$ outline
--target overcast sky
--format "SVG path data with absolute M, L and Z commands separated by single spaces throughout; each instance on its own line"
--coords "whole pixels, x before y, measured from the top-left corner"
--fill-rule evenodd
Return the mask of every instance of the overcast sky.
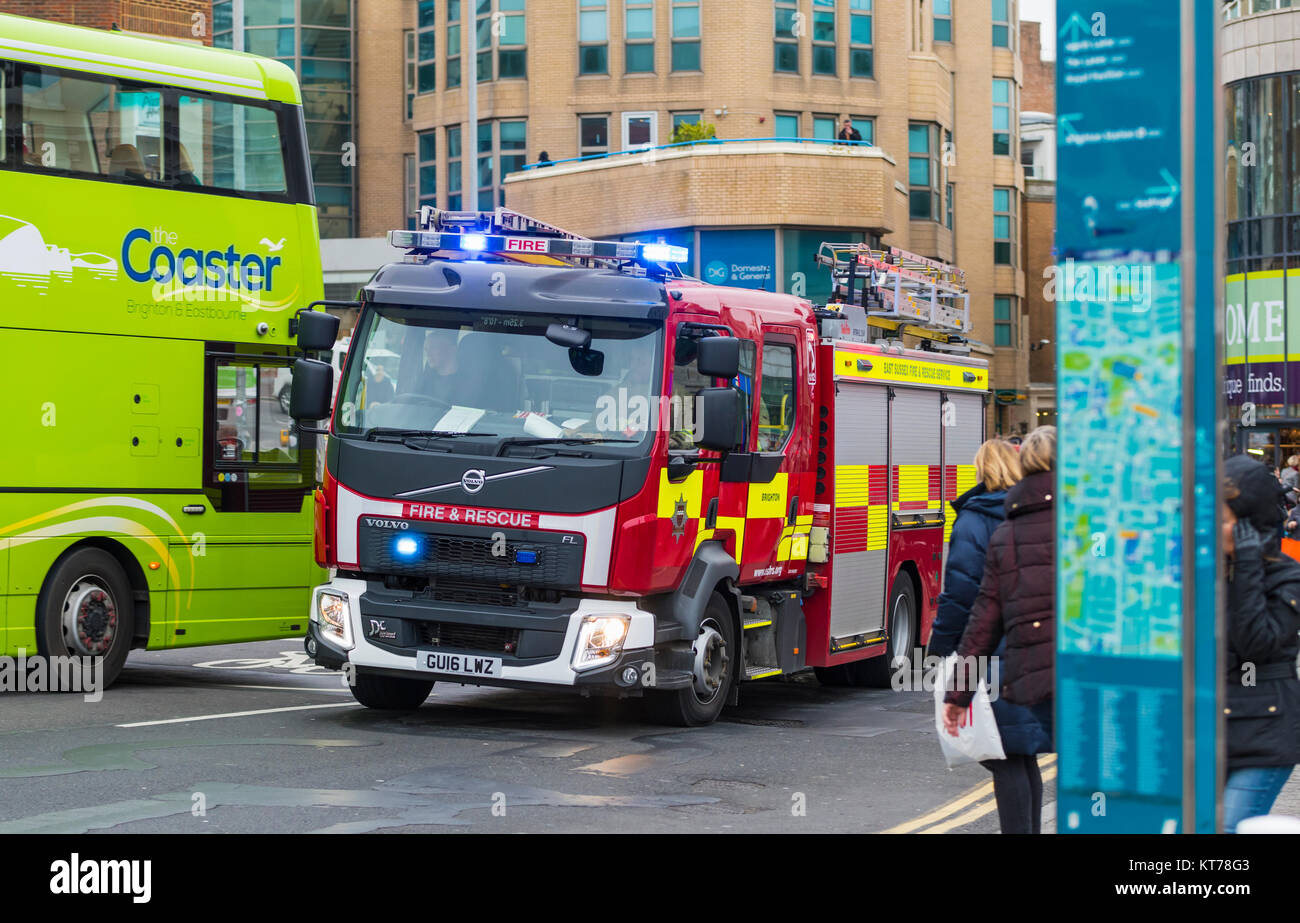
M 1056 0 L 1021 0 L 1020 16 L 1022 20 L 1038 21 L 1044 24 L 1041 34 L 1041 38 L 1044 58 L 1054 60 L 1056 31 L 1055 26 L 1055 10 Z

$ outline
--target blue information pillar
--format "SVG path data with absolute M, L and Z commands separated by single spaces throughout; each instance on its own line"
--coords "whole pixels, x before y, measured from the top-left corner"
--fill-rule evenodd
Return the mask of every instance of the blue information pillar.
M 1214 832 L 1219 768 L 1217 519 L 1220 374 L 1218 322 L 1220 151 L 1215 124 L 1221 100 L 1217 79 L 1217 4 L 1198 0 L 1057 0 L 1057 86 L 1058 134 L 1057 228 L 1058 484 L 1057 668 L 1058 832 Z

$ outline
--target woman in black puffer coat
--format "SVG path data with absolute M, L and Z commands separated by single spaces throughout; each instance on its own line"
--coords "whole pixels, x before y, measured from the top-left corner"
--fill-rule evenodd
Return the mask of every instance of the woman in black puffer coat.
M 1017 447 L 1002 439 L 990 439 L 981 445 L 974 458 L 978 483 L 951 503 L 957 514 L 950 537 L 941 597 L 927 653 L 943 658 L 956 651 L 971 614 L 983 578 L 987 550 L 994 531 L 1004 522 L 1007 491 L 1022 479 Z M 1001 832 L 1006 833 L 1040 833 L 1042 780 L 1035 754 L 1050 750 L 1050 740 L 1030 710 L 993 696 L 992 705 L 1006 759 L 980 761 L 992 774 Z M 997 658 L 1004 654 L 1004 643 L 994 652 Z
M 1227 734 L 1228 775 L 1223 792 L 1224 832 L 1234 833 L 1241 819 L 1267 814 L 1300 758 L 1300 682 L 1295 669 L 1300 642 L 1300 564 L 1281 553 L 1277 533 L 1283 517 L 1284 489 L 1263 465 L 1246 455 L 1237 455 L 1225 462 L 1224 550 L 1229 556 L 1227 572 L 1227 606 L 1228 648 L 1225 707 Z
M 1001 660 L 1002 698 L 1014 704 L 1028 706 L 1051 741 L 1053 722 L 1055 632 L 1055 535 L 1053 511 L 1056 428 L 1047 426 L 1032 431 L 1021 446 L 1020 461 L 1025 477 L 1007 492 L 1005 521 L 991 537 L 981 587 L 957 651 L 961 658 L 983 658 L 994 654 L 1005 641 L 1005 651 Z M 949 733 L 956 735 L 959 720 L 971 700 L 978 677 L 957 671 L 956 687 L 945 694 L 944 724 Z M 1041 788 L 1035 809 L 1041 813 Z

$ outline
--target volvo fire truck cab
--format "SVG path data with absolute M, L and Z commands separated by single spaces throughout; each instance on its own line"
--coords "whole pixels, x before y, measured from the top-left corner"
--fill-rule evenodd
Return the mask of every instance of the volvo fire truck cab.
M 882 685 L 925 642 L 936 608 L 952 499 L 974 483 L 972 458 L 983 434 L 987 366 L 962 354 L 967 313 L 952 268 L 855 244 L 834 246 L 823 255 L 836 280 L 837 303 L 820 308 L 791 295 L 710 285 L 679 272 L 687 253 L 666 245 L 588 240 L 513 212 L 455 213 L 426 209 L 416 229 L 390 232 L 389 241 L 408 255 L 380 269 L 360 293 L 360 311 L 332 414 L 323 484 L 316 496 L 316 552 L 333 577 L 313 592 L 306 645 L 316 664 L 345 670 L 357 701 L 377 709 L 411 709 L 423 703 L 435 682 L 550 689 L 644 697 L 653 719 L 684 726 L 709 723 L 738 695 L 739 683 L 815 669 L 824 683 Z M 333 370 L 308 354 L 295 367 L 292 415 L 302 423 L 328 415 Z M 366 357 L 381 352 L 390 358 L 387 388 L 369 379 Z M 324 315 L 302 314 L 302 334 L 321 349 Z M 921 335 L 922 350 L 901 346 L 908 332 Z

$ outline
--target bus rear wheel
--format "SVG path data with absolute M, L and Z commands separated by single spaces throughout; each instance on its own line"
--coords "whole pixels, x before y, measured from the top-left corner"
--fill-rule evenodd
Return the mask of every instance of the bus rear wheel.
M 132 643 L 134 630 L 133 596 L 129 582 L 118 561 L 110 553 L 98 548 L 83 548 L 63 558 L 49 574 L 38 598 L 36 620 L 38 651 L 45 656 L 101 657 L 102 683 L 105 688 L 113 684 L 121 672 Z
M 434 680 L 410 679 L 375 674 L 357 669 L 350 688 L 357 702 L 368 708 L 379 710 L 410 711 L 419 708 L 429 696 L 434 684 Z

